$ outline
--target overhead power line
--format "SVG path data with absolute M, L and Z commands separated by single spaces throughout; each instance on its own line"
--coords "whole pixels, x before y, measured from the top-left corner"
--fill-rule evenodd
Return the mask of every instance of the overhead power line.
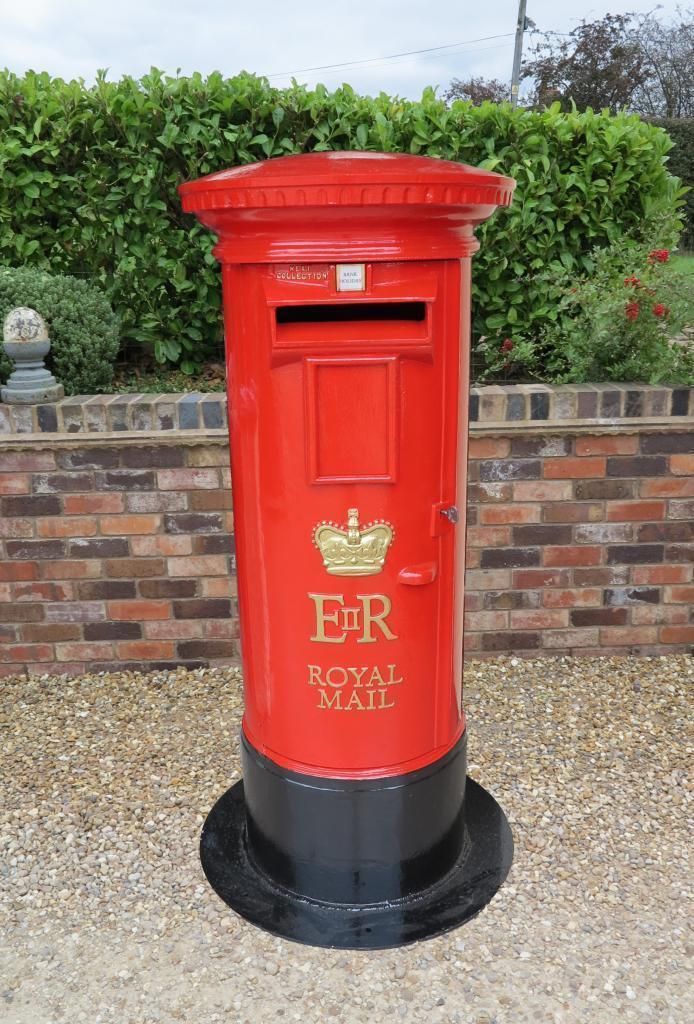
M 310 72 L 336 70 L 344 68 L 366 65 L 400 58 L 425 54 L 431 54 L 481 42 L 510 37 L 515 33 L 510 32 L 439 46 L 398 53 L 371 58 L 350 61 L 320 66 L 311 67 L 269 74 L 263 77 L 270 78 L 301 74 Z

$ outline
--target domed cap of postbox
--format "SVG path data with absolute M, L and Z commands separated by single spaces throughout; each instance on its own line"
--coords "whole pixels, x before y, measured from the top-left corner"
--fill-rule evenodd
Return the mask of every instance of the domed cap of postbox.
M 463 255 L 477 248 L 471 228 L 489 217 L 497 207 L 510 205 L 516 182 L 511 178 L 460 163 L 413 155 L 342 151 L 287 156 L 217 172 L 179 187 L 184 210 L 192 213 L 221 237 L 215 253 L 225 262 L 270 261 L 276 259 L 342 258 L 359 255 L 363 258 L 442 258 Z

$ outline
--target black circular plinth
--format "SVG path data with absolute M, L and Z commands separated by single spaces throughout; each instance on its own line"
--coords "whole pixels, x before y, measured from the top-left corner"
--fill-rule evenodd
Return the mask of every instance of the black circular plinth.
M 513 841 L 510 826 L 501 808 L 489 793 L 468 777 L 465 789 L 465 840 L 461 855 L 451 870 L 437 883 L 409 897 L 384 903 L 358 906 L 309 900 L 279 885 L 255 866 L 248 853 L 246 842 L 246 812 L 243 781 L 234 785 L 214 805 L 203 827 L 200 850 L 203 869 L 211 886 L 224 902 L 249 921 L 265 930 L 290 940 L 321 947 L 361 949 L 374 949 L 395 947 L 437 935 L 460 925 L 474 916 L 492 899 L 509 872 L 513 855 Z

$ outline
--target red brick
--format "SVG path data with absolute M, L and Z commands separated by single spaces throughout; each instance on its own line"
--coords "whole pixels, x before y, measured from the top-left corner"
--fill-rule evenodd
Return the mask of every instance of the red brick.
M 77 640 L 81 638 L 82 626 L 78 624 L 32 623 L 21 627 L 22 640 L 29 642 L 51 642 Z
M 674 454 L 670 456 L 670 468 L 672 473 L 677 476 L 685 476 L 690 477 L 694 476 L 694 455 L 688 454 Z
M 122 512 L 124 505 L 123 495 L 115 493 L 95 494 L 65 495 L 64 500 L 64 510 L 66 515 L 84 515 Z
M 608 521 L 614 521 L 659 520 L 664 518 L 666 505 L 665 501 L 650 500 L 650 501 L 608 502 L 606 508 Z
M 174 536 L 162 535 L 160 536 L 150 536 L 132 537 L 130 544 L 133 555 L 140 556 L 180 556 L 192 554 L 192 538 L 187 536 Z
M 214 446 L 186 448 L 186 461 L 189 466 L 194 466 L 198 467 L 205 466 L 220 466 L 227 467 L 229 464 L 229 454 L 227 444 Z
M 555 587 L 566 587 L 569 582 L 569 570 L 531 569 L 529 570 L 520 570 L 513 573 L 513 589 L 528 590 Z
M 0 584 L 0 603 L 10 602 L 11 598 L 12 588 L 10 583 L 4 582 Z
M 35 622 L 44 619 L 44 609 L 42 604 L 19 604 L 11 602 L 9 603 L 0 605 L 0 621 L 9 623 L 30 622 Z
M 595 607 L 600 606 L 602 601 L 602 590 L 598 588 L 578 588 L 570 590 L 549 589 L 543 592 L 542 597 L 543 605 L 548 608 Z
M 34 533 L 34 520 L 30 519 L 14 518 L 0 518 L 0 538 L 31 538 Z
M 535 523 L 540 521 L 541 506 L 537 504 L 524 505 L 518 504 L 514 505 L 491 505 L 483 506 L 480 510 L 480 521 L 482 525 L 494 525 Z
M 161 524 L 161 515 L 127 515 L 105 516 L 100 519 L 101 532 L 106 535 L 116 535 L 120 536 L 133 534 L 138 535 L 156 533 Z
M 237 582 L 235 577 L 223 578 L 209 577 L 200 579 L 201 595 L 204 597 L 232 597 L 237 595 Z
M 56 467 L 56 461 L 54 453 L 49 451 L 31 452 L 33 453 L 24 452 L 2 451 L 0 455 L 0 472 L 9 472 L 20 471 L 31 472 L 51 470 Z
M 644 479 L 640 481 L 640 494 L 642 498 L 659 497 L 678 497 L 683 498 L 694 497 L 694 477 L 676 478 L 665 478 Z
M 599 632 L 597 628 L 577 628 L 564 630 L 548 631 L 542 635 L 543 648 L 566 652 L 573 648 L 597 645 L 599 641 Z
M 511 539 L 510 527 L 501 526 L 468 527 L 466 541 L 468 547 L 476 547 L 509 546 Z
M 466 588 L 473 591 L 480 590 L 492 590 L 508 588 L 511 584 L 511 574 L 509 570 L 482 571 L 467 571 L 465 578 L 465 582 Z
M 658 585 L 678 583 L 687 583 L 691 578 L 691 567 L 686 565 L 656 565 L 654 566 L 634 566 L 631 571 L 632 575 L 631 581 L 635 584 L 654 584 Z
M 89 662 L 96 659 L 113 657 L 113 645 L 105 642 L 95 642 L 93 643 L 60 643 L 55 646 L 56 656 L 59 661 L 64 661 L 83 660 Z
M 564 628 L 569 625 L 568 616 L 568 611 L 562 610 L 524 609 L 511 612 L 510 623 L 512 629 L 536 629 L 540 630 L 560 628 Z
M 507 438 L 477 437 L 471 437 L 469 441 L 469 459 L 500 459 L 508 456 L 510 449 L 510 442 Z
M 123 600 L 119 601 L 110 601 L 107 606 L 109 617 L 114 619 L 139 621 L 140 620 L 167 619 L 171 617 L 172 606 L 170 601 L 162 600 Z
M 182 641 L 178 643 L 178 653 L 181 658 L 195 658 L 199 657 L 208 658 L 212 657 L 229 659 L 237 656 L 236 644 L 229 640 L 216 639 L 216 640 L 205 639 L 201 640 Z
M 231 619 L 220 619 L 216 620 L 211 620 L 203 624 L 204 626 L 204 636 L 209 638 L 232 639 L 237 639 L 239 636 L 239 626 L 238 621 Z
M 123 558 L 105 559 L 104 567 L 107 576 L 114 578 L 141 578 L 161 576 L 165 574 L 165 563 L 163 558 Z
M 670 644 L 690 643 L 694 642 L 694 624 L 678 626 L 663 626 L 660 631 L 660 642 Z
M 481 549 L 477 548 L 471 548 L 468 546 L 466 550 L 465 564 L 466 570 L 474 570 L 479 568 L 481 563 Z
M 690 499 L 688 500 L 673 500 L 669 502 L 668 514 L 668 518 L 676 520 L 688 520 L 694 522 L 694 500 Z
M 482 649 L 488 651 L 509 651 L 514 652 L 526 649 L 536 649 L 540 647 L 541 635 L 536 632 L 503 631 L 505 632 L 482 633 Z
M 543 564 L 549 567 L 570 566 L 582 566 L 599 565 L 602 560 L 602 548 L 595 546 L 563 546 L 543 548 Z
M 606 567 L 583 568 L 578 567 L 573 569 L 573 582 L 576 587 L 608 586 L 626 584 L 629 579 L 629 568 L 624 566 L 612 566 Z
M 226 599 L 218 598 L 207 598 L 203 599 L 194 599 L 174 600 L 173 605 L 173 611 L 176 619 L 194 619 L 229 618 L 232 613 L 232 602 Z
M 32 601 L 53 601 L 70 600 L 73 592 L 72 584 L 40 581 L 14 583 L 11 588 L 12 600 L 17 602 Z
M 101 621 L 106 618 L 106 612 L 104 604 L 100 602 L 62 602 L 46 605 L 46 620 L 50 622 L 61 622 L 72 623 Z
M 603 505 L 595 502 L 554 502 L 545 506 L 542 511 L 542 521 L 548 523 L 573 523 L 596 522 L 603 518 Z
M 687 604 L 694 605 L 694 584 L 687 586 L 669 586 L 665 588 L 664 598 L 667 603 L 678 603 L 682 602 Z
M 144 623 L 144 634 L 147 639 L 158 640 L 193 639 L 202 637 L 204 625 L 209 627 L 210 623 L 205 624 L 202 620 L 175 620 L 148 621 Z
M 28 474 L 12 473 L 0 473 L 0 495 L 13 495 L 28 494 L 30 490 L 30 478 Z
M 141 641 L 128 641 L 117 643 L 118 657 L 149 660 L 169 659 L 175 657 L 175 643 L 171 641 L 139 640 Z
M 572 484 L 561 480 L 547 481 L 519 481 L 513 484 L 513 495 L 514 501 L 523 502 L 569 501 L 572 497 Z
M 605 476 L 606 468 L 606 458 L 595 457 L 571 458 L 565 457 L 554 459 L 545 459 L 543 466 L 543 477 L 548 480 L 597 478 Z
M 481 503 L 510 502 L 513 497 L 513 485 L 507 482 L 501 483 L 476 483 L 468 484 L 467 492 L 468 502 L 473 503 Z
M 652 625 L 656 624 L 675 625 L 691 624 L 689 610 L 685 605 L 634 605 L 631 610 L 631 625 Z
M 0 581 L 5 580 L 11 581 L 18 580 L 33 580 L 39 578 L 39 564 L 35 562 L 16 562 L 0 561 Z M 52 564 L 51 568 L 55 568 Z
M 606 436 L 586 436 L 576 437 L 575 454 L 580 457 L 602 455 L 631 455 L 636 453 L 638 449 L 638 437 L 634 435 L 620 435 Z
M 31 495 L 24 495 L 6 496 L 0 500 L 3 516 L 31 517 L 60 515 L 61 511 L 61 499 L 52 495 Z
M 189 496 L 190 508 L 196 511 L 211 511 L 232 509 L 232 495 L 230 490 L 211 490 L 209 491 L 200 491 L 192 492 Z
M 162 490 L 181 490 L 218 489 L 220 484 L 219 470 L 211 468 L 182 468 L 178 469 L 164 469 L 157 472 L 158 487 Z
M 72 517 L 68 519 L 59 517 L 40 519 L 36 521 L 38 536 L 49 538 L 76 537 L 85 537 L 94 536 L 97 531 L 97 522 L 93 519 Z
M 508 628 L 508 613 L 504 611 L 482 611 L 480 612 L 470 612 L 465 614 L 465 628 L 473 631 L 504 630 Z
M 21 663 L 29 661 L 41 662 L 53 659 L 53 646 L 49 644 L 27 644 L 25 645 L 3 645 L 0 649 L 0 661 L 7 663 Z
M 229 568 L 228 557 L 221 555 L 214 555 L 210 556 L 193 556 L 168 559 L 168 572 L 171 577 L 224 576 L 229 575 Z
M 74 579 L 95 578 L 101 576 L 103 571 L 101 562 L 96 559 L 75 559 L 71 560 L 63 560 L 42 564 L 42 575 L 44 579 Z
M 620 627 L 604 627 L 600 629 L 600 644 L 619 646 L 635 646 L 639 647 L 645 644 L 655 644 L 657 640 L 657 627 Z

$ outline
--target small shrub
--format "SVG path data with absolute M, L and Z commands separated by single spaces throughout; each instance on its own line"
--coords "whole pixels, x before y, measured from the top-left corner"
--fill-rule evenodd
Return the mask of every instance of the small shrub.
M 31 268 L 12 269 L 0 267 L 0 324 L 13 307 L 26 306 L 37 310 L 47 323 L 52 346 L 47 363 L 67 394 L 88 394 L 108 390 L 113 377 L 113 365 L 119 346 L 118 321 L 105 296 L 90 284 L 67 275 L 54 275 Z M 0 350 L 0 379 L 5 380 L 11 371 L 11 363 Z
M 592 273 L 577 278 L 567 273 L 560 279 L 548 280 L 548 293 L 557 290 L 557 320 L 542 332 L 532 352 L 526 355 L 527 361 L 539 376 L 556 383 L 599 381 L 638 381 L 654 384 L 694 383 L 694 354 L 690 343 L 673 341 L 694 323 L 694 296 L 688 278 L 673 267 L 667 249 L 650 250 L 642 245 L 622 241 L 595 253 Z

